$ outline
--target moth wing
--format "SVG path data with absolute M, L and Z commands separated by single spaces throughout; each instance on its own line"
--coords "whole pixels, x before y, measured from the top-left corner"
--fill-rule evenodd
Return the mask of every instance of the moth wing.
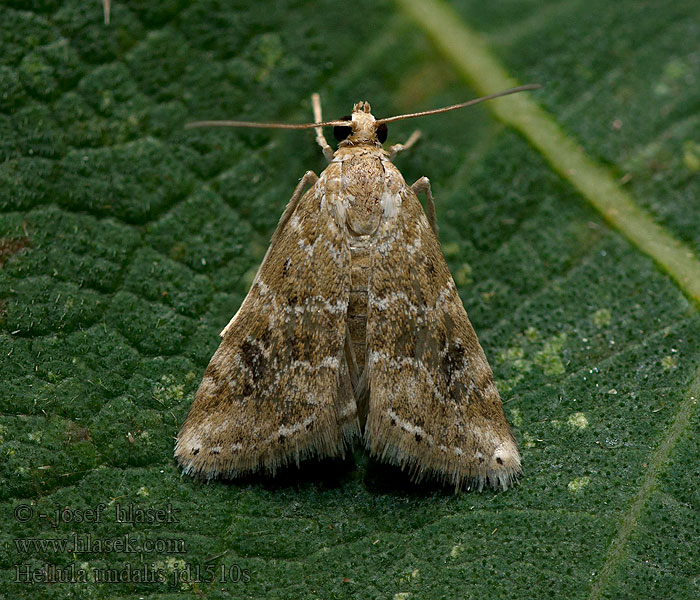
M 274 473 L 276 467 L 311 456 L 343 456 L 347 444 L 359 431 L 356 408 L 344 351 L 345 327 L 350 281 L 350 254 L 341 231 L 326 202 L 321 182 L 317 181 L 304 195 L 295 209 L 291 202 L 282 218 L 251 289 L 233 319 L 222 333 L 222 342 L 212 358 L 177 438 L 175 456 L 185 473 L 209 479 L 218 476 L 231 477 L 261 469 Z
M 516 443 L 505 417 L 492 372 L 462 304 L 435 235 L 415 194 L 402 180 L 384 199 L 384 215 L 371 250 L 367 325 L 368 373 L 370 392 L 368 418 L 365 429 L 365 443 L 374 456 L 409 470 L 416 481 L 431 474 L 456 486 L 507 488 L 521 472 L 520 459 Z

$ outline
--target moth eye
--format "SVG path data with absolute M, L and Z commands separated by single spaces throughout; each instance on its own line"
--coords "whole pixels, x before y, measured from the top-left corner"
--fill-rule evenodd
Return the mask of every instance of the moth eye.
M 351 127 L 338 126 L 334 126 L 333 131 L 334 136 L 337 141 L 341 141 L 346 139 L 347 137 L 351 135 L 352 131 Z M 339 120 L 347 121 L 351 121 L 351 115 L 347 115 L 340 118 Z
M 376 129 L 376 133 L 378 141 L 383 144 L 386 140 L 388 135 L 388 129 L 386 124 L 382 122 Z

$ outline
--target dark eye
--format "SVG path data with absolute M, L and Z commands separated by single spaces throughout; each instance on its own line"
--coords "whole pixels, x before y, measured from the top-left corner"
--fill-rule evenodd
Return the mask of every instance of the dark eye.
M 376 133 L 378 141 L 383 144 L 386 141 L 388 133 L 388 129 L 386 124 L 382 122 L 376 129 Z
M 334 126 L 333 131 L 334 136 L 337 141 L 341 141 L 346 139 L 347 137 L 351 135 L 352 131 L 351 127 L 338 126 Z M 347 115 L 340 118 L 339 120 L 347 121 L 351 121 L 351 115 Z

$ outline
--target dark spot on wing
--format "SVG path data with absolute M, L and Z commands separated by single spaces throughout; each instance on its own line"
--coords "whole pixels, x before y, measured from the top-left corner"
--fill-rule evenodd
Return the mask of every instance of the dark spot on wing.
M 243 364 L 251 371 L 254 379 L 258 379 L 264 376 L 267 366 L 267 362 L 265 357 L 252 342 L 246 339 L 241 345 L 241 356 Z
M 443 375 L 450 386 L 450 384 L 454 373 L 463 367 L 464 359 L 466 352 L 461 343 L 457 342 L 448 346 L 448 350 L 442 361 L 442 369 Z

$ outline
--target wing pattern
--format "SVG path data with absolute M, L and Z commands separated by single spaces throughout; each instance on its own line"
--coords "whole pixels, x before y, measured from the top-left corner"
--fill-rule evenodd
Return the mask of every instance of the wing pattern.
M 327 202 L 323 180 L 319 180 L 304 195 L 296 207 L 291 204 L 283 216 L 253 285 L 239 310 L 222 334 L 222 342 L 210 362 L 189 413 L 178 435 L 175 456 L 186 473 L 204 478 L 231 477 L 261 469 L 271 472 L 290 461 L 299 461 L 308 455 L 343 456 L 348 442 L 359 432 L 354 396 L 343 351 L 349 290 L 350 256 L 342 229 Z
M 415 194 L 392 164 L 387 166 L 384 216 L 370 254 L 370 274 L 367 324 L 368 374 L 370 391 L 369 414 L 365 430 L 365 442 L 373 456 L 408 469 L 416 480 L 432 475 L 454 484 L 458 490 L 465 484 L 481 489 L 485 484 L 505 489 L 521 471 L 517 446 L 504 415 L 491 370 L 462 304 L 435 235 Z

